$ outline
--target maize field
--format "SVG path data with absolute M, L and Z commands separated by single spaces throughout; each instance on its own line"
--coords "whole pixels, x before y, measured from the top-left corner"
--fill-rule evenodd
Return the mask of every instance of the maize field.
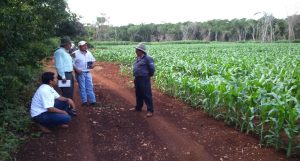
M 221 119 L 243 132 L 249 133 L 259 137 L 261 144 L 268 146 L 272 146 L 277 149 L 285 149 L 288 156 L 295 153 L 299 153 L 300 149 L 300 44 L 277 44 L 271 43 L 267 44 L 251 43 L 211 43 L 209 44 L 165 44 L 147 45 L 147 51 L 154 59 L 156 68 L 156 72 L 154 78 L 156 87 L 168 94 L 179 98 L 186 102 L 195 108 L 200 108 L 217 119 Z M 131 66 L 135 58 L 135 50 L 133 45 L 120 45 L 114 46 L 99 47 L 92 51 L 98 61 L 107 61 L 120 63 L 125 68 L 131 70 Z

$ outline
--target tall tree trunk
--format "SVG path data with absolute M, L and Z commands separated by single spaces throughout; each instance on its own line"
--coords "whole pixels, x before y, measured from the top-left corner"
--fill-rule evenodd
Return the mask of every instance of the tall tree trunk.
M 240 42 L 242 39 L 242 33 L 241 29 L 238 29 L 238 38 Z
M 289 34 L 288 38 L 291 42 L 291 40 L 295 40 L 295 36 L 294 29 L 296 18 L 295 19 L 296 15 L 292 15 L 294 16 L 289 16 L 288 19 L 288 32 Z
M 291 40 L 295 40 L 294 26 L 293 28 L 293 26 L 289 24 L 288 30 L 289 32 L 289 34 L 288 38 L 291 42 Z
M 256 40 L 255 37 L 255 33 L 256 31 L 254 26 L 252 26 L 252 40 L 255 41 Z
M 270 42 L 274 41 L 273 40 L 273 30 L 272 23 L 271 20 L 269 25 L 270 27 Z
M 206 41 L 210 41 L 211 31 L 210 27 L 208 30 L 208 33 L 206 37 L 205 38 Z

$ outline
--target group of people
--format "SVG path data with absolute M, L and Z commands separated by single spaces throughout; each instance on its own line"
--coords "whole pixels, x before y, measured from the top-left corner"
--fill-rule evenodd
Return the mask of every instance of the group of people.
M 72 117 L 77 115 L 75 104 L 73 101 L 74 84 L 73 71 L 75 71 L 75 77 L 77 81 L 81 98 L 82 106 L 96 106 L 97 104 L 93 86 L 92 76 L 90 71 L 94 68 L 96 59 L 88 49 L 87 41 L 79 41 L 77 50 L 72 50 L 72 40 L 67 36 L 66 36 L 61 39 L 61 43 L 59 48 L 54 53 L 55 66 L 57 73 L 57 78 L 55 73 L 51 72 L 46 72 L 42 74 L 42 85 L 38 88 L 33 97 L 30 110 L 32 119 L 34 120 L 43 132 L 47 133 L 51 132 L 51 128 L 56 126 L 67 127 Z M 149 117 L 153 116 L 153 105 L 151 87 L 151 78 L 155 71 L 153 59 L 147 53 L 146 47 L 144 43 L 140 43 L 135 47 L 136 51 L 136 59 L 133 65 L 133 70 L 136 100 L 136 107 L 129 109 L 132 111 L 138 112 L 142 111 L 143 103 L 147 104 L 147 112 L 146 116 Z M 61 88 L 62 96 L 60 96 L 54 88 L 57 86 Z

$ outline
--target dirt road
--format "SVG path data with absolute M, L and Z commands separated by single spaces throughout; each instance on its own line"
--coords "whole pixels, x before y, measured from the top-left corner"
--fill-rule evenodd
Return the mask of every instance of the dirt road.
M 102 104 L 97 107 L 80 107 L 80 99 L 77 85 L 75 92 L 75 101 L 80 114 L 72 120 L 69 128 L 65 129 L 56 128 L 51 134 L 46 134 L 41 137 L 33 139 L 23 146 L 16 156 L 16 160 L 25 161 L 117 161 L 221 161 L 230 160 L 234 161 L 238 160 L 247 161 L 295 161 L 300 159 L 294 158 L 286 159 L 284 152 L 275 152 L 275 150 L 266 148 L 260 148 L 258 140 L 251 136 L 241 133 L 233 128 L 226 125 L 221 121 L 217 121 L 200 111 L 192 109 L 188 106 L 178 100 L 161 93 L 157 90 L 153 90 L 154 107 L 155 109 L 154 116 L 150 118 L 145 118 L 146 112 L 144 107 L 141 113 L 129 111 L 129 108 L 134 107 L 135 101 L 133 84 L 131 79 L 120 74 L 118 65 L 108 63 L 98 62 L 98 66 L 93 70 L 93 77 L 97 99 Z M 49 66 L 48 69 L 54 71 L 53 66 Z M 39 131 L 34 126 L 33 131 Z

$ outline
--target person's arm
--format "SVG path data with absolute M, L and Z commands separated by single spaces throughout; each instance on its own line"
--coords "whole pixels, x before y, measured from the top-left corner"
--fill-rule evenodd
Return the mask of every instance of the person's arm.
M 47 108 L 48 112 L 59 113 L 65 114 L 68 115 L 68 113 L 66 111 L 62 110 L 59 109 L 54 107 L 49 107 L 51 108 Z
M 78 69 L 75 65 L 76 64 L 73 64 L 73 68 L 77 74 L 80 74 L 78 75 L 82 74 L 82 70 Z
M 93 63 L 91 69 L 93 69 L 96 65 L 95 60 L 96 62 L 96 60 L 92 54 L 90 52 L 91 60 Z
M 153 58 L 149 57 L 145 57 L 147 58 L 149 73 L 149 75 L 152 76 L 154 75 L 155 69 Z
M 67 101 L 70 106 L 71 104 L 71 108 L 72 106 L 75 110 L 75 104 L 72 99 L 68 98 L 66 98 L 61 96 L 57 98 L 58 100 L 63 101 Z
M 48 88 L 50 89 L 44 89 L 41 94 L 41 97 L 44 108 L 46 108 L 48 112 L 60 113 L 65 114 L 69 114 L 66 111 L 62 110 L 59 109 L 54 107 L 55 101 L 54 103 L 53 96 L 55 100 L 56 99 L 59 99 L 61 96 L 52 88 Z M 63 100 L 67 100 L 65 97 Z
M 55 52 L 54 56 L 55 60 L 55 65 L 58 73 L 60 77 L 64 80 L 66 80 L 65 74 L 64 71 L 64 67 L 63 63 L 62 54 L 59 52 Z
M 76 53 L 77 51 L 74 52 L 73 64 L 73 68 L 77 74 L 80 74 L 78 75 L 82 74 L 82 70 L 78 69 L 75 64 L 76 64 L 77 58 Z

